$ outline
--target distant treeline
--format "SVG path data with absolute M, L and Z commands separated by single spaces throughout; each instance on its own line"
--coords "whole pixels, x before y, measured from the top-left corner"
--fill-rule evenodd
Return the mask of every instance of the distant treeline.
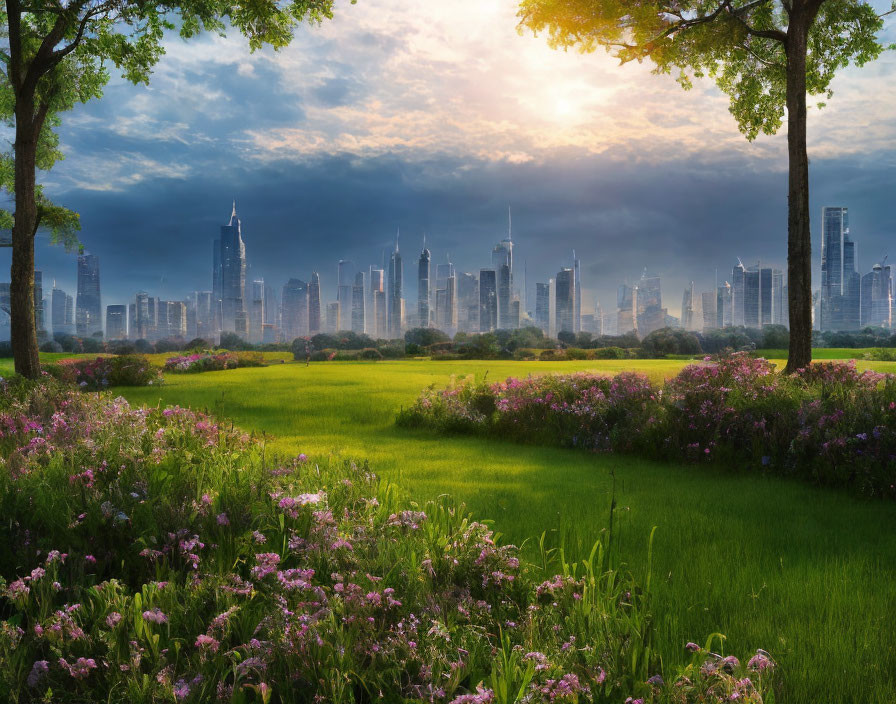
M 153 342 L 144 339 L 104 341 L 97 337 L 82 337 L 60 334 L 44 342 L 41 347 L 43 352 L 141 354 L 185 351 L 217 347 L 230 350 L 291 351 L 296 359 L 315 361 L 350 359 L 395 359 L 411 356 L 430 356 L 437 359 L 521 359 L 525 358 L 564 359 L 616 358 L 711 354 L 726 350 L 783 349 L 788 348 L 788 329 L 779 325 L 767 325 L 761 329 L 730 327 L 697 333 L 675 328 L 662 328 L 640 340 L 634 332 L 621 335 L 594 335 L 588 332 L 573 333 L 561 332 L 555 340 L 536 327 L 480 333 L 459 332 L 453 338 L 435 328 L 415 328 L 407 331 L 402 339 L 375 339 L 365 334 L 348 331 L 322 333 L 290 342 L 256 345 L 250 344 L 234 333 L 223 333 L 217 346 L 201 337 L 190 340 L 166 339 Z M 869 327 L 857 332 L 814 332 L 813 347 L 852 348 L 896 348 L 896 335 L 888 329 Z M 0 344 L 0 356 L 11 356 L 9 342 Z

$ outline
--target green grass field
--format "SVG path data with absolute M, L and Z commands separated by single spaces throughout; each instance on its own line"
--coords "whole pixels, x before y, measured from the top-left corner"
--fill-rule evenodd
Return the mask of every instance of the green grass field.
M 446 492 L 461 498 L 480 517 L 491 518 L 509 541 L 526 544 L 530 558 L 536 554 L 534 539 L 545 531 L 550 546 L 563 546 L 569 561 L 586 556 L 595 540 L 605 537 L 615 476 L 617 508 L 614 535 L 618 555 L 643 582 L 648 536 L 656 525 L 653 577 L 659 649 L 668 668 L 684 659 L 683 644 L 718 631 L 727 635 L 732 652 L 745 653 L 762 646 L 779 660 L 785 685 L 781 702 L 896 702 L 896 535 L 896 507 L 798 483 L 737 473 L 724 468 L 655 463 L 628 457 L 513 444 L 473 437 L 437 437 L 394 427 L 395 413 L 429 383 L 444 385 L 451 375 L 501 378 L 511 375 L 593 369 L 608 373 L 637 368 L 657 380 L 674 374 L 687 362 L 640 360 L 587 362 L 410 362 L 288 364 L 195 375 L 169 375 L 163 387 L 119 389 L 133 403 L 187 405 L 217 411 L 244 428 L 266 433 L 271 451 L 369 460 L 373 469 L 414 497 L 425 500 Z M 896 371 L 896 363 L 873 363 L 881 371 Z

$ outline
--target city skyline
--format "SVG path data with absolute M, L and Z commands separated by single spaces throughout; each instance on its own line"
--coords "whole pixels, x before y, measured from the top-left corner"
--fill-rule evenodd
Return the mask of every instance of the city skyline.
M 107 339 L 154 339 L 203 337 L 215 342 L 222 333 L 235 333 L 250 343 L 284 342 L 322 332 L 349 330 L 378 337 L 400 337 L 405 329 L 428 326 L 448 332 L 483 332 L 534 325 L 553 337 L 562 331 L 571 333 L 620 334 L 635 331 L 642 337 L 667 326 L 696 331 L 732 325 L 759 328 L 769 324 L 788 325 L 786 272 L 764 261 L 748 266 L 737 256 L 735 266 L 706 291 L 691 280 L 685 288 L 678 317 L 668 301 L 676 299 L 662 278 L 645 267 L 636 283 L 626 279 L 617 284 L 615 310 L 593 297 L 590 307 L 581 273 L 581 261 L 574 251 L 552 278 L 530 283 L 536 292 L 530 300 L 526 265 L 521 277 L 514 251 L 512 212 L 508 207 L 506 233 L 490 250 L 490 263 L 473 272 L 461 272 L 461 287 L 449 252 L 444 263 L 435 263 L 424 234 L 419 256 L 415 259 L 415 288 L 407 287 L 398 229 L 387 269 L 338 259 L 332 300 L 315 270 L 307 282 L 295 276 L 281 285 L 266 278 L 247 277 L 250 259 L 242 232 L 242 221 L 233 200 L 229 219 L 212 242 L 210 290 L 195 286 L 185 300 L 173 301 L 141 290 L 128 303 L 101 301 L 99 257 L 83 250 L 78 254 L 74 322 L 71 311 L 72 297 L 59 288 L 54 276 L 52 290 L 43 298 L 43 271 L 35 271 L 38 328 L 89 337 L 105 330 Z M 815 328 L 825 330 L 855 330 L 866 325 L 892 326 L 893 278 L 885 257 L 863 271 L 858 256 L 858 243 L 850 231 L 848 207 L 825 206 L 821 216 L 821 278 L 815 295 Z
M 301 27 L 291 48 L 250 53 L 241 38 L 203 37 L 188 45 L 171 36 L 149 89 L 113 78 L 103 98 L 64 114 L 60 136 L 67 158 L 41 179 L 51 198 L 80 212 L 83 244 L 105 262 L 104 288 L 110 300 L 124 300 L 136 287 L 174 299 L 188 295 L 188 282 L 206 273 L 196 265 L 221 223 L 217 213 L 236 196 L 256 256 L 246 275 L 286 281 L 310 259 L 330 280 L 333 260 L 380 261 L 399 225 L 410 243 L 426 232 L 433 252 L 450 251 L 459 271 L 472 271 L 482 263 L 467 251 L 503 231 L 507 203 L 514 208 L 515 238 L 527 253 L 530 282 L 552 275 L 557 250 L 578 252 L 584 281 L 603 281 L 621 269 L 634 279 L 645 265 L 682 290 L 692 278 L 707 287 L 727 254 L 750 242 L 750 258 L 783 264 L 786 236 L 785 135 L 744 141 L 727 110 L 727 100 L 707 79 L 688 92 L 634 64 L 618 69 L 612 57 L 553 51 L 539 38 L 517 35 L 513 3 L 465 0 L 421 11 L 406 0 L 390 0 L 376 8 L 339 2 L 334 19 L 318 28 Z M 814 276 L 820 281 L 817 217 L 822 205 L 842 203 L 853 210 L 853 229 L 863 237 L 862 255 L 882 259 L 896 226 L 888 195 L 896 190 L 896 93 L 872 88 L 896 69 L 896 55 L 891 51 L 861 70 L 848 68 L 838 75 L 827 108 L 809 111 Z M 69 256 L 39 236 L 37 267 L 74 291 Z M 584 293 L 611 302 L 614 285 Z M 896 41 L 892 22 L 882 40 Z

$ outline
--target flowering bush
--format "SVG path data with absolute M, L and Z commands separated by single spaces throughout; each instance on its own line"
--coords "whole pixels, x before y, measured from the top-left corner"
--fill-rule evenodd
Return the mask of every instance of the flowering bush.
M 652 386 L 644 376 L 626 373 L 613 377 L 584 373 L 511 379 L 495 384 L 453 381 L 445 390 L 426 389 L 411 408 L 399 414 L 398 424 L 458 432 L 481 432 L 519 441 L 631 452 L 659 458 L 722 462 L 726 465 L 801 475 L 822 483 L 851 487 L 867 494 L 896 497 L 896 377 L 857 369 L 853 364 L 819 363 L 790 376 L 779 375 L 770 362 L 739 353 L 686 367 L 662 388 Z
M 698 649 L 691 665 L 677 673 L 659 673 L 652 649 L 650 597 L 619 572 L 605 569 L 602 553 L 543 582 L 510 546 L 446 498 L 421 506 L 403 503 L 364 465 L 318 466 L 302 455 L 285 464 L 270 466 L 251 438 L 218 426 L 211 418 L 183 409 L 133 409 L 123 399 L 76 393 L 51 380 L 38 384 L 16 381 L 4 385 L 0 405 L 3 451 L 0 475 L 0 699 L 13 701 L 248 702 L 321 701 L 534 702 L 700 702 L 723 696 L 758 703 L 772 684 L 772 659 L 760 652 L 747 663 Z
M 146 357 L 138 355 L 122 355 L 118 356 L 97 357 L 93 359 L 65 359 L 44 368 L 48 374 L 64 381 L 76 384 L 82 389 L 91 391 L 102 390 L 110 386 L 146 386 L 161 382 L 161 375 Z
M 243 367 L 256 367 L 263 366 L 263 361 L 260 354 L 254 354 L 226 352 L 204 352 L 181 356 L 177 356 L 166 359 L 163 371 L 177 373 L 197 373 L 211 371 L 218 371 Z

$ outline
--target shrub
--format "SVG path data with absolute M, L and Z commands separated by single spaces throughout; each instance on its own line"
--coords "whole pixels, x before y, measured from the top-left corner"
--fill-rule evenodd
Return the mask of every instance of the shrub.
M 896 498 L 896 376 L 857 371 L 853 364 L 816 364 L 790 377 L 778 374 L 770 362 L 740 353 L 688 366 L 662 388 L 653 388 L 644 376 L 623 373 L 613 378 L 587 374 L 553 375 L 508 380 L 499 384 L 453 383 L 443 390 L 425 389 L 414 406 L 398 415 L 399 424 L 456 432 L 478 432 L 526 442 L 632 452 L 660 459 L 716 462 L 721 466 L 801 476 L 816 482 L 852 488 L 864 494 Z
M 377 349 L 373 348 L 364 348 L 359 354 L 360 359 L 377 361 L 383 359 L 383 355 Z
M 747 664 L 689 643 L 693 662 L 663 682 L 651 645 L 650 595 L 617 570 L 610 570 L 600 549 L 584 566 L 565 565 L 562 572 L 542 582 L 515 550 L 447 498 L 420 506 L 403 502 L 363 464 L 314 465 L 304 456 L 272 465 L 251 438 L 185 408 L 136 409 L 105 394 L 77 394 L 50 380 L 6 384 L 0 397 L 3 462 L 0 475 L 0 698 L 16 701 L 248 702 L 383 701 L 491 702 L 513 690 L 531 702 L 641 699 L 646 702 L 701 702 L 707 689 L 730 700 L 758 703 L 772 683 L 772 659 L 760 651 Z
M 198 373 L 212 371 L 218 371 L 243 367 L 252 367 L 265 366 L 260 353 L 248 352 L 224 352 L 211 352 L 195 353 L 191 355 L 172 357 L 165 361 L 164 371 L 174 373 Z
M 146 357 L 138 355 L 123 355 L 119 356 L 97 357 L 93 359 L 65 359 L 43 368 L 50 375 L 89 391 L 101 390 L 111 386 L 145 386 L 159 383 L 162 379 L 159 372 Z

